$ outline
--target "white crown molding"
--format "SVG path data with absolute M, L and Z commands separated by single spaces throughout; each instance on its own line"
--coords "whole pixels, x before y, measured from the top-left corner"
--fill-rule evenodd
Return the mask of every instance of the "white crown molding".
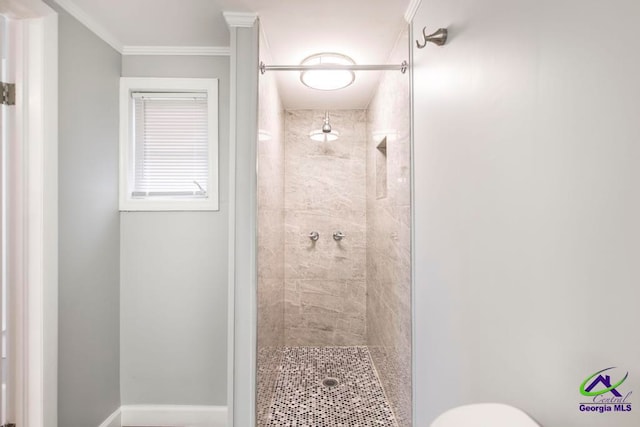
M 104 41 L 120 53 L 122 53 L 123 43 L 117 39 L 114 35 L 97 22 L 71 0 L 55 0 L 55 2 L 68 12 L 71 15 L 79 21 Z
M 253 27 L 254 24 L 258 16 L 256 13 L 230 12 L 223 12 L 223 15 L 228 26 L 231 27 Z
M 407 23 L 411 23 L 422 1 L 423 0 L 411 0 L 405 12 L 404 17 Z
M 124 46 L 122 50 L 122 55 L 180 55 L 203 56 L 230 56 L 230 48 L 225 46 Z

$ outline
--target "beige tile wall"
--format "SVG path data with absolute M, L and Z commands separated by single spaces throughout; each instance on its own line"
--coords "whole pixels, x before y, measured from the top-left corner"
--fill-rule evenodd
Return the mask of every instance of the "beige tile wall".
M 285 340 L 287 345 L 307 345 L 320 346 L 365 344 L 366 336 L 366 162 L 365 156 L 366 136 L 366 110 L 330 111 L 332 127 L 340 133 L 340 138 L 333 142 L 316 142 L 309 139 L 309 132 L 322 126 L 325 111 L 307 110 L 285 112 Z M 340 242 L 334 241 L 332 234 L 341 230 L 347 237 Z M 310 240 L 307 235 L 313 231 L 321 233 L 317 243 Z
M 368 125 L 367 158 L 367 233 L 367 342 L 384 388 L 401 427 L 411 426 L 411 265 L 410 240 L 411 236 L 410 175 L 410 108 L 409 75 L 392 71 L 384 72 L 377 92 L 369 106 L 367 117 Z M 400 41 L 391 59 L 393 63 L 408 59 L 408 41 L 406 32 Z M 386 136 L 386 157 L 377 147 Z M 387 186 L 386 191 L 380 191 L 379 187 L 384 180 Z M 386 181 L 378 174 L 386 172 Z M 386 160 L 386 168 L 380 164 Z
M 258 425 L 264 425 L 265 419 L 276 383 L 278 365 L 282 354 L 280 350 L 284 344 L 284 113 L 277 89 L 273 72 L 260 75 L 259 96 L 259 124 L 260 134 L 258 144 L 258 303 L 258 326 L 257 338 L 259 367 L 257 377 L 257 415 Z M 261 51 L 265 55 L 269 55 L 262 39 Z M 268 59 L 262 58 L 269 63 Z
M 259 126 L 262 136 L 258 142 L 258 277 L 258 347 L 282 346 L 284 342 L 284 171 L 284 128 L 283 111 L 272 74 L 265 74 L 260 80 L 260 101 Z

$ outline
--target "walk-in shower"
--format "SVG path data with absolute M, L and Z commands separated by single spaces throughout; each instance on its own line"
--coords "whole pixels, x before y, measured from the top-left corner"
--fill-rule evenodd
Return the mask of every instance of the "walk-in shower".
M 352 109 L 321 108 L 289 109 L 280 100 L 273 70 L 309 71 L 303 67 L 269 66 L 264 44 L 261 51 L 263 63 L 260 79 L 260 96 L 258 158 L 258 313 L 257 426 L 411 426 L 411 361 L 410 166 L 410 107 L 409 76 L 404 65 L 385 66 L 371 100 L 366 108 Z M 408 57 L 408 42 L 405 34 L 394 51 L 389 63 L 402 64 Z M 370 70 L 376 66 L 343 65 L 358 70 Z

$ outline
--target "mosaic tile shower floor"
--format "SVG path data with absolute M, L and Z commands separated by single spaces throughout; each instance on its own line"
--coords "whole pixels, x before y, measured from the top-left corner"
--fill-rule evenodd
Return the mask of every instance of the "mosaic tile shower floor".
M 270 405 L 264 416 L 260 417 L 259 427 L 398 427 L 395 419 L 373 366 L 367 347 L 284 347 L 281 362 L 276 373 L 277 377 Z M 338 384 L 332 387 L 323 386 L 323 380 L 328 378 L 336 379 Z

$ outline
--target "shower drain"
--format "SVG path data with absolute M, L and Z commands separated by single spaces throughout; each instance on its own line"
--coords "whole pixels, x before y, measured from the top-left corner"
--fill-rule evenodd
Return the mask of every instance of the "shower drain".
M 334 378 L 325 378 L 322 382 L 323 386 L 330 388 L 338 385 L 338 380 Z

